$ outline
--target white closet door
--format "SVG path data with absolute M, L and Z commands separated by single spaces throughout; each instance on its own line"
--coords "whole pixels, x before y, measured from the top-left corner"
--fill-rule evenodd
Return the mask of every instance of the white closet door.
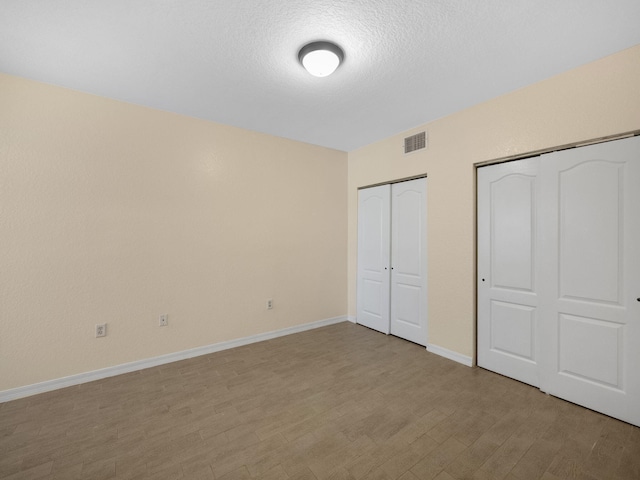
M 478 247 L 478 314 L 478 365 L 534 386 L 538 386 L 538 346 L 536 341 L 539 319 L 538 309 L 540 281 L 537 269 L 538 251 L 537 204 L 539 193 L 539 157 L 480 168 L 477 172 Z
M 427 276 L 426 201 L 427 187 L 425 178 L 393 184 L 391 191 L 391 229 L 392 235 L 391 244 L 392 248 L 391 259 L 391 333 L 397 336 L 421 345 L 427 346 Z
M 389 262 L 390 252 L 390 184 L 360 190 L 358 204 L 358 243 L 357 266 L 357 323 L 387 334 L 390 332 L 389 318 L 390 266 Z
M 640 426 L 640 137 L 627 139 L 552 153 L 541 157 L 541 183 L 543 187 L 541 210 L 545 212 L 542 235 L 543 294 L 545 301 L 541 312 L 542 368 L 540 389 L 554 395 Z

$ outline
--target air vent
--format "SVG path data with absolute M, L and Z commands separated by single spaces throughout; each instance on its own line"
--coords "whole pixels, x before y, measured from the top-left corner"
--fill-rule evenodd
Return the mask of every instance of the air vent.
M 420 133 L 404 138 L 404 153 L 406 154 L 422 149 L 426 148 L 426 132 L 420 132 Z

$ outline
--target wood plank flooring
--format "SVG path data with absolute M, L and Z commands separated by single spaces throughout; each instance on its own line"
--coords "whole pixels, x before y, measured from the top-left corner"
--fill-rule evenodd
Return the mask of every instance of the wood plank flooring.
M 345 322 L 340 324 L 0 404 L 0 479 L 197 479 L 240 480 L 249 478 L 311 480 L 367 479 L 436 480 L 469 479 L 548 480 L 567 479 L 600 480 L 640 479 L 640 429 L 544 394 L 534 388 L 478 368 L 469 368 L 430 353 L 416 345 Z

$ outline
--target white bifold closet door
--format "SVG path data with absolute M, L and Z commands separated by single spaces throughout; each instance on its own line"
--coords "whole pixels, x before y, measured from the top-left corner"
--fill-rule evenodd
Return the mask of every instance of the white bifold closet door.
M 357 286 L 357 323 L 387 334 L 390 333 L 390 302 L 389 292 L 390 288 L 390 184 L 359 190 L 358 214 Z
M 478 169 L 478 365 L 540 387 L 545 392 L 640 426 L 640 195 L 640 137 L 626 139 L 551 153 L 532 159 Z
M 358 214 L 357 316 L 358 323 L 387 334 L 392 334 L 424 346 L 427 344 L 426 217 L 426 178 L 363 189 L 359 191 Z

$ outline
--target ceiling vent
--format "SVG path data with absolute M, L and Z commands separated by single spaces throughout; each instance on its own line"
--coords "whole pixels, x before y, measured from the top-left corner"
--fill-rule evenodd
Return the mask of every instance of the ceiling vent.
M 404 138 L 404 153 L 407 154 L 419 150 L 426 148 L 426 132 L 420 132 L 420 133 Z

